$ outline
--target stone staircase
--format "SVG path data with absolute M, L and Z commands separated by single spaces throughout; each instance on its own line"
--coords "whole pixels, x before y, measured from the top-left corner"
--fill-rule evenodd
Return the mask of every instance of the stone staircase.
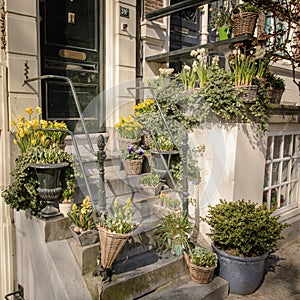
M 131 198 L 134 208 L 133 221 L 140 224 L 117 257 L 112 267 L 114 273 L 111 282 L 103 281 L 101 276 L 95 276 L 94 272 L 97 268 L 97 263 L 99 259 L 99 243 L 82 247 L 76 244 L 76 241 L 72 238 L 67 239 L 70 248 L 91 295 L 92 299 L 112 300 L 147 299 L 206 299 L 222 300 L 228 296 L 228 283 L 216 276 L 211 283 L 204 285 L 197 284 L 190 280 L 187 268 L 182 257 L 175 257 L 169 253 L 163 254 L 157 252 L 153 235 L 153 228 L 158 217 L 155 213 L 154 205 L 157 201 L 157 197 L 148 195 L 140 191 L 138 183 L 139 176 L 127 176 L 122 169 L 119 153 L 108 153 L 105 165 L 105 183 L 108 209 L 111 205 L 116 196 L 122 204 L 127 198 Z M 93 195 L 97 198 L 99 177 L 98 164 L 95 157 L 91 156 L 86 148 L 86 143 L 81 139 L 78 143 Z M 79 196 L 83 197 L 87 192 L 83 180 L 79 178 L 78 183 L 80 191 Z M 66 239 L 68 233 L 60 235 Z M 62 232 L 67 226 L 62 226 Z M 68 145 L 69 151 L 73 152 Z

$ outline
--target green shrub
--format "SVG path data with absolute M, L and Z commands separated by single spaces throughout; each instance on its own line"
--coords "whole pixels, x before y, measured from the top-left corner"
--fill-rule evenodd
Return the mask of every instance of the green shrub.
M 213 207 L 209 206 L 208 215 L 204 219 L 211 228 L 211 233 L 209 235 L 212 239 L 216 247 L 233 255 L 248 257 L 259 256 L 265 254 L 274 247 L 279 239 L 282 239 L 281 232 L 288 225 L 278 222 L 279 216 L 272 216 L 272 211 L 267 210 L 265 206 L 257 206 L 257 204 L 249 201 L 241 200 L 234 202 L 228 202 L 225 200 L 220 200 L 220 203 Z

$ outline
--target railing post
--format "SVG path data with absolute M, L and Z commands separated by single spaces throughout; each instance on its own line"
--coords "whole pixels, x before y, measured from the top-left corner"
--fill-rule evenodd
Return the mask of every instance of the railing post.
M 105 181 L 104 174 L 105 176 L 104 162 L 106 158 L 106 154 L 104 150 L 105 146 L 105 142 L 104 135 L 100 134 L 97 145 L 98 147 L 97 157 L 99 165 L 99 191 L 98 204 L 98 208 L 97 206 L 98 213 L 101 213 L 106 211 L 106 196 L 105 185 Z
M 182 182 L 182 198 L 183 212 L 184 216 L 188 216 L 188 195 L 189 197 L 188 188 L 188 147 L 189 149 L 188 142 L 188 135 L 187 131 L 185 131 L 183 132 L 182 143 L 182 163 L 183 167 Z

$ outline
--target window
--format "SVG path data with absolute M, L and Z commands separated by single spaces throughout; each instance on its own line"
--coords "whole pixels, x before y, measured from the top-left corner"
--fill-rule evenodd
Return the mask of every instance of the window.
M 268 136 L 265 172 L 265 177 L 263 197 L 263 201 L 269 209 L 273 209 L 273 208 L 285 210 L 297 207 L 299 194 L 299 179 L 300 171 L 299 173 L 300 165 L 299 155 L 300 147 L 300 132 L 296 132 L 292 133 L 283 133 L 285 134 L 272 133 Z

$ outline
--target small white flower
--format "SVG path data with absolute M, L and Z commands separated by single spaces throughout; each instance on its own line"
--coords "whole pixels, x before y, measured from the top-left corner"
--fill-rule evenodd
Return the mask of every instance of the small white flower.
M 218 65 L 219 61 L 219 56 L 214 56 L 212 60 L 212 64 L 214 65 Z
M 191 69 L 191 67 L 187 65 L 184 65 L 184 69 L 187 71 L 190 71 Z
M 195 57 L 197 56 L 198 52 L 196 50 L 193 50 L 190 52 L 190 56 Z

